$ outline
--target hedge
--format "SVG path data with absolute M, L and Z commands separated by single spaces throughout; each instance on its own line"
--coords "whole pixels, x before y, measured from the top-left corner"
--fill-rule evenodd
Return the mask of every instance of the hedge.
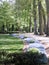
M 13 53 L 0 52 L 0 63 L 4 63 L 5 65 L 10 63 L 14 63 L 16 65 L 35 65 L 44 64 L 40 62 L 40 58 L 41 60 L 44 55 L 40 53 L 36 52 L 36 53 L 29 52 L 23 53 L 24 52 L 20 53 L 15 53 L 17 52 Z

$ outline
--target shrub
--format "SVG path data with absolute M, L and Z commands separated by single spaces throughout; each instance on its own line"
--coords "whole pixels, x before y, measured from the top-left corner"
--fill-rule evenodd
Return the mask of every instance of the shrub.
M 44 54 L 43 54 L 36 52 L 35 53 L 31 52 L 27 52 L 25 53 L 9 53 L 6 55 L 6 59 L 4 59 L 4 63 L 6 64 L 7 63 L 14 63 L 16 65 L 34 65 L 43 64 L 42 62 L 41 64 L 42 57 L 43 59 Z
M 29 52 L 35 53 L 39 53 L 40 50 L 36 48 L 31 48 L 30 47 Z

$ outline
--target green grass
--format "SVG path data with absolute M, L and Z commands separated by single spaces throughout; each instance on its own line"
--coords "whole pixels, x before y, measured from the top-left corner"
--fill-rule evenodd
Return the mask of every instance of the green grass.
M 23 48 L 23 44 L 22 40 L 11 36 L 6 34 L 0 34 L 0 51 L 4 51 L 11 52 L 21 52 L 22 48 Z

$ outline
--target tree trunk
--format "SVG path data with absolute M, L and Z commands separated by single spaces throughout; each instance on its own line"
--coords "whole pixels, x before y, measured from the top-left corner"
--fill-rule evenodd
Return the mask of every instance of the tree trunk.
M 44 0 L 46 1 L 47 11 L 47 24 L 46 35 L 49 36 L 49 0 Z
M 44 32 L 46 35 L 46 28 L 47 22 L 45 14 L 43 14 L 44 24 Z
M 38 0 L 38 4 L 39 14 L 39 34 L 41 35 L 45 34 L 42 32 L 44 31 L 43 26 L 43 21 L 42 10 L 41 1 Z
M 3 23 L 2 28 L 2 33 L 6 32 L 5 31 L 5 25 Z
M 12 31 L 14 31 L 14 24 L 12 24 Z
M 46 36 L 49 36 L 49 13 L 47 16 L 47 25 L 46 32 Z
M 30 16 L 29 27 L 29 32 L 32 32 L 32 8 L 33 10 L 32 4 L 32 0 L 30 3 L 29 15 Z
M 33 13 L 34 17 L 34 34 L 38 34 L 38 30 L 37 23 L 37 19 L 36 14 L 37 14 L 36 10 L 37 8 L 36 4 L 36 0 L 33 0 L 33 11 L 34 15 Z
M 29 28 L 29 32 L 32 32 L 32 26 L 31 15 L 30 17 Z

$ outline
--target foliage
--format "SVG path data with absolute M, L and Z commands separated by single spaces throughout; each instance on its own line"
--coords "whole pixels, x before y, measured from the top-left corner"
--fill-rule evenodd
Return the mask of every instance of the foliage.
M 43 34 L 45 34 L 46 30 L 47 26 L 46 28 L 47 22 L 47 16 L 46 5 L 46 1 L 44 0 L 24 0 L 26 1 L 22 0 L 14 0 L 16 1 L 12 4 L 6 1 L 2 2 L 2 5 L 0 2 L 0 32 L 5 32 L 9 31 L 7 32 L 12 31 L 20 31 L 33 32 L 33 30 L 35 34 L 39 34 L 38 33 L 42 35 Z M 48 33 L 47 31 L 46 35 Z M 40 15 L 39 13 L 40 10 Z M 41 6 L 41 7 L 40 8 L 40 6 Z M 48 9 L 48 8 L 47 7 L 47 9 Z M 38 32 L 38 30 L 39 30 L 39 31 Z
M 28 50 L 31 52 L 34 53 L 39 53 L 39 49 L 35 48 L 32 48 Z
M 36 52 L 36 53 L 33 53 L 33 52 L 26 52 L 26 53 L 8 53 L 6 52 L 6 55 L 5 55 L 5 52 L 0 52 L 1 54 L 0 54 L 0 59 L 2 59 L 2 60 L 0 60 L 0 62 L 4 62 L 4 64 L 7 64 L 7 63 L 14 63 L 15 65 L 25 65 L 28 64 L 28 65 L 32 65 L 32 64 L 35 65 L 35 64 L 38 65 L 38 64 L 44 64 L 44 61 L 43 60 L 45 60 L 46 57 L 46 60 L 47 60 L 46 56 L 44 54 L 40 54 Z M 2 55 L 1 55 L 2 54 Z M 2 56 L 3 56 L 3 57 Z M 42 61 L 41 61 L 42 60 Z M 46 62 L 46 61 L 45 62 Z
M 3 3 L 0 7 L 0 20 L 1 28 L 0 27 L 1 31 L 2 31 L 1 27 L 2 28 L 3 23 L 5 27 L 4 31 L 5 30 L 6 32 L 8 27 L 9 29 L 9 24 L 12 24 L 14 22 L 14 18 L 13 14 L 12 10 L 13 12 L 11 5 L 7 2 L 6 1 L 4 2 Z

